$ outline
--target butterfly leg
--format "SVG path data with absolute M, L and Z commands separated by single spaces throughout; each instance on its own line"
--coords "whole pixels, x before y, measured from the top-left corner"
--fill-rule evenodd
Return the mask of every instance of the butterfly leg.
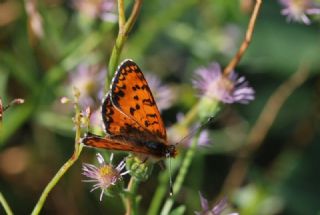
M 142 164 L 146 163 L 148 161 L 149 157 L 147 156 L 142 160 Z
M 158 163 L 161 169 L 161 170 L 165 170 L 165 164 L 163 160 L 160 160 Z

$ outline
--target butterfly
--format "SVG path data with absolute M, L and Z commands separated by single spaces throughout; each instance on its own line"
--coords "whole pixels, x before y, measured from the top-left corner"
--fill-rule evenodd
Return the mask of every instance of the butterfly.
M 119 66 L 115 74 L 111 84 L 110 89 L 105 98 L 102 104 L 102 108 L 101 112 L 106 134 L 104 137 L 89 133 L 81 141 L 87 146 L 112 150 L 127 151 L 157 158 L 175 157 L 177 153 L 175 145 L 170 145 L 167 139 L 165 127 L 151 91 L 145 78 L 141 70 L 136 63 L 131 60 L 124 60 Z

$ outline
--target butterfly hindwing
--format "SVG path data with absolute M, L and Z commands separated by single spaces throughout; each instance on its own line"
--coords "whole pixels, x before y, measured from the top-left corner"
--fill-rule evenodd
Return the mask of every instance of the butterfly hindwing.
M 111 150 L 125 151 L 139 153 L 146 154 L 150 154 L 150 150 L 147 146 L 140 144 L 132 144 L 132 142 L 128 142 L 128 140 L 121 138 L 102 137 L 89 133 L 88 133 L 82 141 L 85 145 L 97 148 L 101 148 Z M 157 152 L 156 151 L 151 154 L 155 155 L 160 154 L 157 156 L 161 156 L 161 151 Z

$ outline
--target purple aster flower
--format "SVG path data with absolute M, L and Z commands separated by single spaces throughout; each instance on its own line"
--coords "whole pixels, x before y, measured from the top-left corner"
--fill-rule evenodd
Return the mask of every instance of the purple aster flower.
M 104 193 L 109 187 L 114 185 L 118 182 L 116 181 L 122 180 L 122 176 L 128 173 L 130 171 L 128 171 L 121 173 L 125 166 L 125 162 L 123 161 L 120 162 L 116 168 L 112 164 L 113 154 L 111 154 L 110 158 L 110 162 L 109 164 L 105 163 L 105 161 L 101 154 L 97 153 L 97 159 L 99 163 L 98 167 L 91 164 L 83 164 L 83 173 L 81 173 L 90 179 L 88 180 L 82 180 L 85 182 L 91 182 L 95 183 L 92 188 L 90 192 L 100 188 L 101 189 L 100 200 L 101 202 Z
M 77 9 L 81 12 L 90 17 L 94 19 L 99 18 L 105 21 L 111 22 L 115 22 L 117 20 L 116 9 L 116 1 L 114 0 L 74 0 L 74 4 Z
M 234 215 L 238 215 L 238 213 L 226 213 L 226 209 L 228 209 L 228 203 L 226 198 L 223 199 L 214 204 L 215 205 L 211 208 L 209 208 L 209 204 L 207 199 L 205 199 L 199 192 L 200 197 L 201 207 L 202 207 L 202 211 L 198 212 L 195 212 L 196 215 L 221 215 L 223 212 L 223 214 Z
M 176 98 L 176 94 L 173 88 L 167 85 L 162 84 L 160 79 L 157 76 L 149 74 L 146 74 L 146 79 L 156 101 L 158 107 L 160 111 L 167 109 L 171 107 L 173 103 Z
M 70 93 L 72 92 L 72 88 L 75 87 L 79 89 L 81 93 L 79 100 L 80 105 L 83 107 L 94 106 L 99 104 L 103 96 L 104 77 L 106 73 L 105 69 L 102 69 L 97 66 L 91 66 L 84 64 L 80 64 L 76 69 L 76 70 L 71 73 L 70 78 Z
M 189 130 L 190 129 L 180 127 L 178 126 L 172 126 L 167 129 L 167 131 L 169 142 L 176 143 L 181 143 L 181 145 L 185 147 L 189 147 L 192 143 L 192 139 L 199 129 L 199 125 L 195 126 L 193 126 L 193 128 Z M 209 136 L 209 130 L 205 129 L 200 132 L 197 145 L 200 147 L 209 147 L 212 142 Z M 184 114 L 180 112 L 180 113 L 177 114 L 177 124 L 180 124 L 185 118 Z
M 320 7 L 315 4 L 312 0 L 280 0 L 280 2 L 284 7 L 285 8 L 281 10 L 281 14 L 285 16 L 287 16 L 287 20 L 290 21 L 302 22 L 307 25 L 311 24 L 311 22 L 307 15 L 311 15 L 320 14 Z
M 211 63 L 207 69 L 203 67 L 196 70 L 196 76 L 193 82 L 194 87 L 200 91 L 200 96 L 205 96 L 209 98 L 216 99 L 224 103 L 233 103 L 237 102 L 239 103 L 246 104 L 250 101 L 254 99 L 254 90 L 248 84 L 248 83 L 243 76 L 239 76 L 233 70 L 227 78 L 222 74 L 221 69 L 218 63 Z
M 199 148 L 203 148 L 210 147 L 212 142 L 209 136 L 209 131 L 207 130 L 202 130 L 199 135 L 197 145 Z M 182 145 L 186 147 L 190 147 L 193 141 L 193 137 L 192 132 L 195 131 L 197 132 L 198 129 L 196 127 L 196 130 L 191 130 L 191 136 L 185 136 L 189 139 L 183 139 L 178 141 L 178 143 L 182 141 Z
M 203 147 L 208 147 L 211 143 L 211 141 L 209 135 L 209 131 L 207 130 L 202 130 L 200 133 L 198 141 L 198 146 Z
M 91 115 L 90 116 L 90 125 L 99 131 L 96 132 L 100 132 L 104 130 L 103 128 L 104 128 L 101 112 L 101 111 L 102 110 L 98 109 L 94 111 L 93 111 Z

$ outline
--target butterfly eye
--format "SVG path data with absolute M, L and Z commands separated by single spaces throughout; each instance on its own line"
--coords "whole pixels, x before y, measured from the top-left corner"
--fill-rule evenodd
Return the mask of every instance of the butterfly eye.
M 176 149 L 174 145 L 169 145 L 167 149 L 166 150 L 166 155 L 167 159 L 169 157 L 175 157 L 177 152 L 176 153 Z
M 165 155 L 166 158 L 169 158 L 170 156 L 170 151 L 168 150 Z

